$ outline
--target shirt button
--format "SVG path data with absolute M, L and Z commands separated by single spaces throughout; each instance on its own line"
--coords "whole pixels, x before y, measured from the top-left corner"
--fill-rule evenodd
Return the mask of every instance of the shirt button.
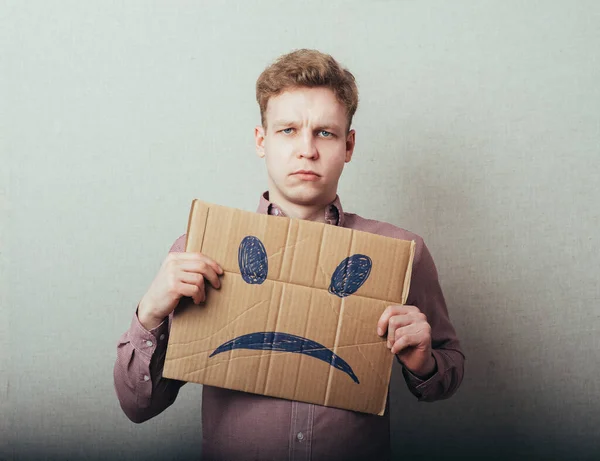
M 164 340 L 165 336 L 164 334 L 161 334 L 159 338 L 160 340 Z
M 144 375 L 143 378 L 145 382 L 149 381 L 150 377 L 148 375 Z
M 148 340 L 147 339 L 146 344 L 148 347 L 154 346 L 153 345 L 152 341 Z
M 297 435 L 297 439 L 300 441 L 302 441 L 304 438 L 304 434 L 301 432 L 300 431 Z

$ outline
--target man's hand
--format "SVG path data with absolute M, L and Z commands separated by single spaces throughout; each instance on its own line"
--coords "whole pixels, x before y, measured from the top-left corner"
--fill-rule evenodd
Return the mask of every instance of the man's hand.
M 404 366 L 419 378 L 429 378 L 436 371 L 436 362 L 432 354 L 431 337 L 431 327 L 427 321 L 426 317 L 416 306 L 402 305 L 392 305 L 387 308 L 378 321 L 377 330 L 380 336 L 387 335 L 387 345 L 392 353 L 396 354 Z
M 140 322 L 146 329 L 151 330 L 160 324 L 176 307 L 181 297 L 185 296 L 191 297 L 196 305 L 206 300 L 205 279 L 216 289 L 220 288 L 219 275 L 223 275 L 223 270 L 215 261 L 200 253 L 177 253 L 173 252 L 167 256 L 148 290 L 140 302 L 138 309 L 138 318 Z

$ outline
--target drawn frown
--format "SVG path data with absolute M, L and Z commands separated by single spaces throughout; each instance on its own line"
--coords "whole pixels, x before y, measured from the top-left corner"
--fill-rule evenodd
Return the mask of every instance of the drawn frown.
M 352 380 L 358 384 L 359 380 L 348 363 L 330 349 L 315 341 L 299 336 L 283 332 L 256 332 L 237 337 L 222 344 L 212 352 L 211 357 L 223 352 L 235 349 L 267 350 L 303 354 L 323 361 L 335 368 L 349 375 Z M 363 285 L 370 275 L 372 264 L 371 258 L 362 254 L 354 254 L 341 261 L 332 275 L 328 293 L 342 298 L 353 294 Z M 261 284 L 266 280 L 268 273 L 268 259 L 264 244 L 255 236 L 246 236 L 240 243 L 238 251 L 238 262 L 242 279 L 249 284 Z

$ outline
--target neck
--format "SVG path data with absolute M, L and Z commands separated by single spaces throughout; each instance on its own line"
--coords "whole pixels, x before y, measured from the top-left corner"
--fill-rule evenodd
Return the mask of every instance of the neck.
M 285 206 L 278 205 L 288 217 L 312 221 L 317 222 L 325 222 L 325 212 L 326 206 L 310 207 L 291 204 L 286 203 Z
M 335 197 L 325 203 L 311 205 L 297 204 L 285 199 L 277 193 L 273 194 L 273 190 L 269 190 L 269 200 L 280 208 L 288 217 L 293 218 L 307 220 L 317 222 L 325 222 L 325 210 L 335 198 Z

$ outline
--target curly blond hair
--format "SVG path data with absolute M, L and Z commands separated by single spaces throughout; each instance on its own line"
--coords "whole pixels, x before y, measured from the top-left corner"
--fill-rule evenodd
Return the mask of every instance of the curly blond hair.
M 331 56 L 315 50 L 305 49 L 300 49 L 281 56 L 261 73 L 256 83 L 256 98 L 260 108 L 262 126 L 266 129 L 267 125 L 266 118 L 266 111 L 268 102 L 271 97 L 276 96 L 287 90 L 302 87 L 312 88 L 317 87 L 325 87 L 331 89 L 340 103 L 345 107 L 348 122 L 347 131 L 349 130 L 358 105 L 358 90 L 355 79 L 351 72 L 344 68 Z

